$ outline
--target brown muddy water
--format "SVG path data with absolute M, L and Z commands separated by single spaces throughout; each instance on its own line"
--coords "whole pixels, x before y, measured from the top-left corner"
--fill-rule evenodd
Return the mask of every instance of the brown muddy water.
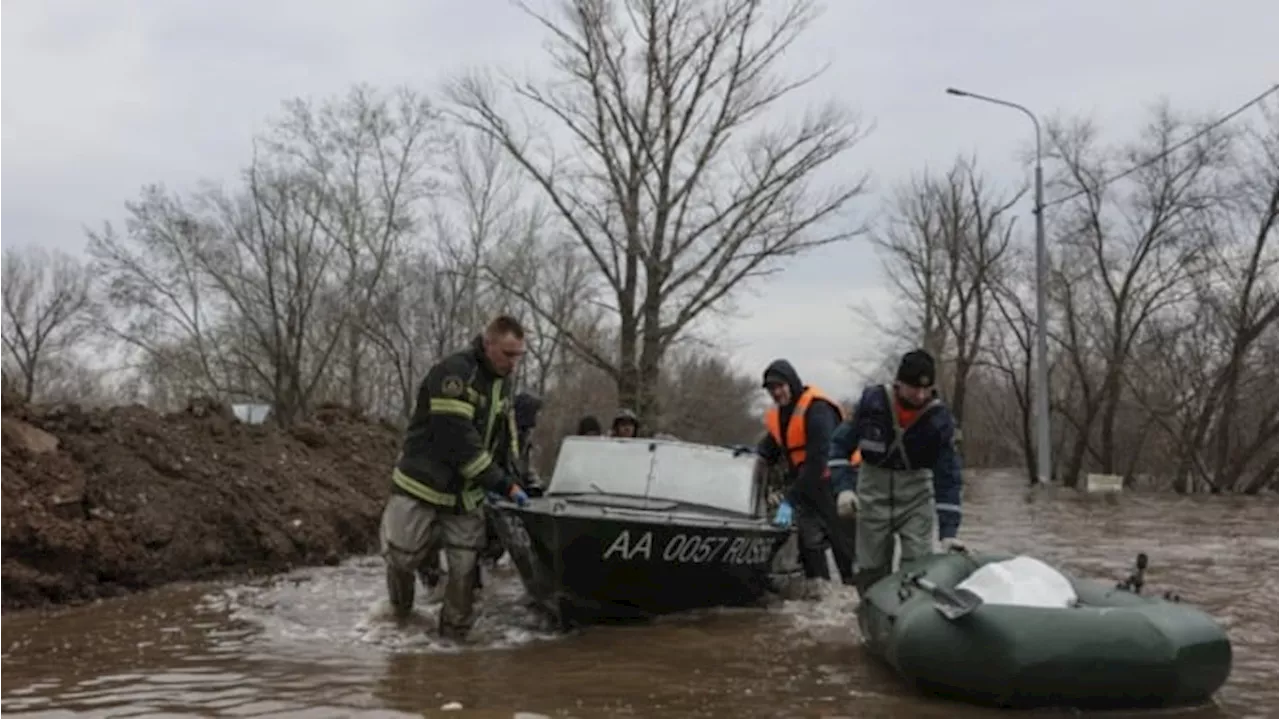
M 674 618 L 639 627 L 598 627 L 558 637 L 519 606 L 520 589 L 511 569 L 501 570 L 488 584 L 475 646 L 462 651 L 437 644 L 420 632 L 396 629 L 386 621 L 381 561 L 361 557 L 336 567 L 307 570 L 255 583 L 185 586 L 76 608 L 5 615 L 3 621 L 2 713 L 16 717 L 235 716 L 307 717 L 384 716 L 511 717 L 516 716 L 635 717 L 1008 717 L 1006 713 L 920 697 L 859 648 L 852 592 L 836 587 L 818 602 L 786 602 L 771 610 L 726 610 Z M 975 547 L 1029 553 L 1104 580 L 1124 578 L 1138 552 L 1149 553 L 1148 591 L 1173 590 L 1212 613 L 1230 631 L 1235 659 L 1231 676 L 1214 705 L 1172 713 L 1179 717 L 1274 717 L 1277 709 L 1277 499 L 1133 494 L 1110 500 L 1067 493 L 1028 492 L 1011 472 L 971 473 L 963 535 Z M 423 624 L 430 625 L 436 607 L 423 607 Z M 450 702 L 462 703 L 459 711 L 441 711 Z

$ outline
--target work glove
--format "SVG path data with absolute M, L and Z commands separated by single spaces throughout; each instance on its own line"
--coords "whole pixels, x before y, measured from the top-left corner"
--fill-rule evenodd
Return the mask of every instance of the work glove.
M 943 552 L 963 552 L 966 548 L 963 541 L 955 537 L 952 537 L 941 540 L 941 547 Z
M 513 483 L 510 490 L 508 492 L 508 496 L 518 507 L 524 507 L 527 503 L 529 498 L 525 491 L 518 485 Z
M 789 500 L 783 499 L 777 510 L 773 520 L 773 524 L 779 527 L 786 528 L 790 527 L 792 523 L 793 508 Z
M 851 490 L 843 490 L 837 496 L 836 504 L 839 516 L 846 519 L 850 519 L 854 517 L 860 509 L 860 505 L 857 496 L 855 492 Z

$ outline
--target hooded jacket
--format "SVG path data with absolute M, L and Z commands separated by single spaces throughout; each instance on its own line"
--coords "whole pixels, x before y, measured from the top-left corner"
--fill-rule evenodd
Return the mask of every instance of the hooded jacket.
M 823 476 L 826 471 L 827 459 L 832 434 L 840 421 L 838 408 L 826 401 L 814 401 L 802 417 L 805 423 L 805 461 L 790 477 L 790 486 L 786 493 L 786 498 L 794 504 L 798 502 L 813 504 L 819 503 L 818 497 L 830 496 L 829 490 L 823 486 Z M 783 379 L 790 388 L 792 401 L 779 409 L 779 422 L 784 429 L 791 420 L 795 408 L 795 404 L 806 388 L 794 367 L 787 360 L 779 359 L 771 363 L 764 372 L 765 381 L 774 376 Z M 758 442 L 757 453 L 770 463 L 783 459 L 782 449 L 769 433 Z

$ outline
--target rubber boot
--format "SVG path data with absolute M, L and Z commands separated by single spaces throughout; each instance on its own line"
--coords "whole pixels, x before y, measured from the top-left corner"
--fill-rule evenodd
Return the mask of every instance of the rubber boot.
M 412 613 L 415 591 L 415 573 L 388 565 L 386 571 L 386 579 L 389 599 L 395 620 L 402 621 L 410 617 Z
M 799 555 L 806 579 L 819 579 L 830 580 L 830 573 L 827 564 L 825 550 L 819 549 L 801 549 Z

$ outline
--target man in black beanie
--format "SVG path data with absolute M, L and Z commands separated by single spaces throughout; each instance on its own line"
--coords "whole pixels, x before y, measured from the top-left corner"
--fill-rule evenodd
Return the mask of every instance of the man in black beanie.
M 917 349 L 903 355 L 894 384 L 866 386 L 852 418 L 840 426 L 833 435 L 829 457 L 834 485 L 841 487 L 836 506 L 843 517 L 856 516 L 857 584 L 861 593 L 890 572 L 895 535 L 901 542 L 901 558 L 903 562 L 931 554 L 935 527 L 945 549 L 964 547 L 956 537 L 960 525 L 962 481 L 959 456 L 955 448 L 955 418 L 935 393 L 936 367 L 930 353 Z M 849 460 L 856 447 L 861 453 L 861 466 L 855 473 Z

